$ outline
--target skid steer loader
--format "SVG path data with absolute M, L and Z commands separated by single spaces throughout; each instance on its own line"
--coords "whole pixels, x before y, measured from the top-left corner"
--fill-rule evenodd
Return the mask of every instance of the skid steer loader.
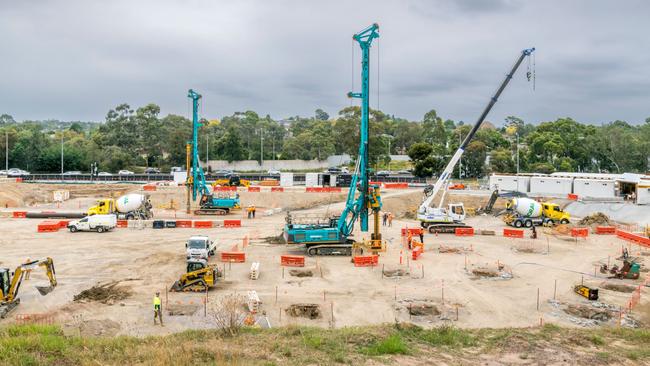
M 208 266 L 206 259 L 189 259 L 187 263 L 186 273 L 182 274 L 179 280 L 175 282 L 169 290 L 173 292 L 203 292 L 215 286 L 219 278 L 223 277 L 222 272 L 215 266 Z

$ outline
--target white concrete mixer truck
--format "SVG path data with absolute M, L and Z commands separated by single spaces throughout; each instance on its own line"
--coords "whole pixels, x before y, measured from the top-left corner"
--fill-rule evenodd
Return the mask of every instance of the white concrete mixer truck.
M 148 195 L 136 194 L 127 194 L 115 199 L 104 199 L 98 200 L 96 205 L 89 208 L 87 213 L 89 216 L 94 215 L 102 215 L 115 214 L 118 219 L 150 219 L 153 217 L 152 206 Z
M 564 224 L 569 223 L 570 215 L 562 210 L 558 204 L 547 202 L 541 203 L 529 198 L 520 197 L 514 198 L 507 203 L 507 211 L 502 220 L 507 224 L 518 228 L 544 225 L 545 226 L 552 226 L 558 223 Z

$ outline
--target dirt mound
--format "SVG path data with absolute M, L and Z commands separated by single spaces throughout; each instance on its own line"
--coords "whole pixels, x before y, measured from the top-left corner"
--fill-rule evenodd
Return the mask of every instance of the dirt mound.
M 271 236 L 262 238 L 262 239 L 265 243 L 272 244 L 285 244 L 285 240 L 283 235 L 279 235 L 277 236 Z
M 122 286 L 117 285 L 122 281 L 113 281 L 105 284 L 99 284 L 85 290 L 74 296 L 74 301 L 79 302 L 99 302 L 105 304 L 111 305 L 118 301 L 125 299 L 131 296 L 132 292 L 130 287 Z
M 82 337 L 88 337 L 90 336 L 95 337 L 99 336 L 112 337 L 116 335 L 121 328 L 120 324 L 112 320 L 106 319 L 102 320 L 86 320 L 79 324 L 79 332 Z
M 619 292 L 628 293 L 634 292 L 636 288 L 635 286 L 631 286 L 626 284 L 618 283 L 604 282 L 606 283 L 602 283 L 600 287 L 607 290 L 615 291 Z
M 555 235 L 567 235 L 571 232 L 571 228 L 569 225 L 563 224 L 559 224 L 561 225 L 554 226 L 552 229 L 552 233 Z
M 585 217 L 578 222 L 579 227 L 580 226 L 601 225 L 611 225 L 610 219 L 608 216 L 601 212 L 597 212 L 593 214 Z
M 297 269 L 293 269 L 289 271 L 289 273 L 291 276 L 300 277 L 311 277 L 313 276 L 313 272 L 310 270 L 303 270 Z
M 408 310 L 410 315 L 417 316 L 436 316 L 442 314 L 439 310 L 435 305 L 426 303 L 412 303 L 408 305 Z
M 322 314 L 320 310 L 320 306 L 317 304 L 293 304 L 288 308 L 284 311 L 289 315 L 293 317 L 302 317 L 310 319 L 316 319 L 321 318 Z
M 484 277 L 497 277 L 500 275 L 498 270 L 496 268 L 492 268 L 480 267 L 472 270 L 472 273 L 477 276 Z
M 168 315 L 173 316 L 181 316 L 186 315 L 190 316 L 194 314 L 198 310 L 199 306 L 190 304 L 170 304 L 166 308 Z
M 568 314 L 582 318 L 595 320 L 602 321 L 607 321 L 611 319 L 614 315 L 612 311 L 608 309 L 604 308 L 597 308 L 589 305 L 577 304 L 569 304 L 564 311 Z
M 516 243 L 512 248 L 515 252 L 520 253 L 540 253 L 544 252 L 543 247 L 539 245 L 535 245 L 534 243 Z
M 452 247 L 448 246 L 440 245 L 438 250 L 440 254 L 441 253 L 459 253 L 464 252 L 464 248 L 460 247 Z

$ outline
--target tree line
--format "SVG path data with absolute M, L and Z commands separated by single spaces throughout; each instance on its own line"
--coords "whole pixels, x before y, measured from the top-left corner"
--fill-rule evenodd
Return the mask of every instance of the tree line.
M 8 114 L 0 115 L 0 155 L 4 162 L 6 146 L 5 135 L 8 142 L 9 166 L 36 172 L 60 172 L 61 148 L 63 152 L 65 170 L 88 171 L 91 163 L 97 162 L 101 171 L 115 172 L 121 169 L 141 170 L 145 167 L 158 167 L 165 170 L 172 166 L 185 166 L 186 144 L 191 138 L 191 122 L 187 117 L 171 114 L 160 117 L 160 106 L 150 104 L 134 109 L 126 103 L 109 110 L 104 122 L 16 121 Z M 507 117 L 499 128 L 487 121 L 466 149 L 461 165 L 453 174 L 467 178 L 481 177 L 492 172 L 513 173 L 517 171 L 548 173 L 556 171 L 612 172 L 647 172 L 650 164 L 650 118 L 637 125 L 618 120 L 600 125 L 581 123 L 570 118 L 538 123 L 528 123 L 517 117 Z M 333 118 L 319 108 L 311 117 L 296 116 L 279 121 L 252 111 L 238 112 L 220 119 L 202 119 L 199 138 L 200 159 L 220 160 L 323 159 L 334 154 L 349 154 L 354 158 L 358 150 L 360 107 L 345 107 Z M 411 121 L 371 109 L 369 153 L 371 167 L 384 167 L 390 160 L 390 154 L 408 154 L 412 160 L 414 175 L 425 177 L 439 174 L 471 128 L 470 124 L 441 118 L 435 110 L 428 111 L 420 121 Z

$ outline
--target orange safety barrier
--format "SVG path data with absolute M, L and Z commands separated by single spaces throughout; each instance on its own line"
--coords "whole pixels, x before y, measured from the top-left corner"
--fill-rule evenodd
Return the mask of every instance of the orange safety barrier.
M 215 188 L 214 186 L 214 191 L 237 191 L 237 187 L 235 186 L 216 186 Z
M 23 178 L 16 178 L 15 181 L 16 183 L 20 183 L 23 182 Z
M 154 185 L 144 185 L 143 188 L 144 191 L 156 191 L 156 186 Z
M 409 188 L 408 187 L 408 183 L 384 183 L 384 188 L 401 189 Z
M 588 235 L 588 228 L 572 228 L 571 231 L 571 236 L 574 237 L 585 237 L 585 239 Z
M 572 200 L 578 200 L 578 195 L 574 194 L 568 194 L 567 197 L 567 199 Z
M 524 236 L 524 231 L 519 229 L 503 229 L 503 235 L 504 237 L 519 238 L 523 238 Z
M 274 179 L 265 179 L 259 182 L 260 187 L 261 186 L 277 186 L 280 184 L 278 180 Z
M 595 233 L 598 234 L 602 235 L 607 234 L 615 234 L 616 232 L 616 227 L 610 226 L 597 226 L 595 229 Z
M 284 187 L 271 187 L 271 192 L 284 192 Z
M 298 267 L 304 267 L 305 265 L 305 257 L 303 256 L 289 255 L 283 255 L 280 257 L 281 261 L 281 266 Z
M 620 230 L 616 230 L 616 236 L 624 240 L 633 242 L 639 245 L 650 248 L 650 238 L 645 237 L 624 231 Z
M 58 220 L 59 228 L 67 228 L 68 223 L 69 225 L 70 220 L 60 220 L 59 222 Z
M 455 235 L 458 236 L 473 236 L 474 234 L 474 228 L 455 228 Z
M 193 227 L 196 228 L 212 228 L 213 226 L 213 222 L 211 221 L 202 221 L 196 220 L 194 221 L 193 222 Z
M 224 262 L 230 262 L 241 263 L 245 262 L 246 257 L 244 252 L 222 252 L 221 255 L 221 261 Z
M 408 234 L 409 233 L 414 236 L 419 236 L 419 235 L 424 233 L 423 228 L 402 228 L 401 231 L 401 236 L 407 236 Z
M 261 190 L 261 189 L 258 185 L 257 187 L 249 186 L 248 188 L 248 192 L 260 192 Z
M 228 228 L 233 227 L 241 227 L 241 220 L 224 220 L 224 224 L 223 222 L 224 227 Z
M 353 257 L 353 260 L 355 267 L 361 267 L 374 266 L 378 265 L 378 260 L 379 256 L 377 255 L 372 255 L 370 256 L 357 256 Z
M 371 186 L 375 185 L 378 186 L 382 186 L 382 182 L 375 181 L 377 182 L 370 181 L 369 184 Z
M 423 252 L 423 247 L 421 246 L 417 246 L 416 248 L 415 246 L 412 252 L 412 260 L 416 260 L 420 257 Z
M 306 192 L 314 193 L 319 192 L 323 192 L 322 189 L 322 187 L 306 187 Z
M 179 228 L 192 228 L 192 221 L 190 220 L 176 220 L 176 227 Z
M 128 226 L 128 220 L 117 220 L 116 228 L 127 228 Z
M 13 218 L 26 218 L 27 211 L 14 211 L 13 214 Z
M 414 251 L 416 248 L 420 248 L 421 251 L 424 252 L 424 244 L 418 241 L 414 240 L 412 240 L 412 244 L 411 244 Z
M 49 221 L 44 221 L 39 224 L 38 223 L 37 230 L 39 232 L 55 232 L 59 230 L 60 229 L 59 222 L 55 221 L 51 221 L 47 220 Z

